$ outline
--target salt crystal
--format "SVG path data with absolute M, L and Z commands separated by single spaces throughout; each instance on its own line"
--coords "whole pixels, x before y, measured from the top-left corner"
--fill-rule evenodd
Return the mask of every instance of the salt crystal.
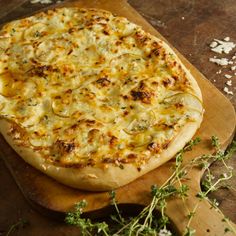
M 224 53 L 228 54 L 234 47 L 235 49 L 236 44 L 232 42 L 228 42 L 219 40 L 218 39 L 214 39 L 216 43 L 217 41 L 218 45 L 210 49 L 213 51 L 217 53 Z
M 210 45 L 211 48 L 214 48 L 218 45 L 217 42 L 213 41 Z
M 232 86 L 232 80 L 230 80 L 226 82 L 226 85 L 231 86 Z
M 230 37 L 226 37 L 225 36 L 224 41 L 229 41 L 230 39 Z
M 224 87 L 224 89 L 223 89 L 226 94 L 233 95 L 233 92 L 231 91 L 229 91 L 228 87 Z
M 223 75 L 226 76 L 224 77 L 228 79 L 232 78 L 232 76 L 228 74 Z
M 226 58 L 217 58 L 213 57 L 215 58 L 210 58 L 209 61 L 210 61 L 217 64 L 218 65 L 224 66 L 230 64 L 230 61 Z

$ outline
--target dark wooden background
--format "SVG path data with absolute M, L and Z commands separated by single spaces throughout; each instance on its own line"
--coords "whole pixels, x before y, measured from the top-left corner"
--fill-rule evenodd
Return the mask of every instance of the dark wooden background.
M 224 76 L 225 73 L 233 74 L 228 67 L 222 69 L 222 74 L 215 74 L 221 67 L 209 62 L 209 58 L 215 55 L 208 47 L 214 38 L 222 39 L 228 36 L 232 41 L 236 42 L 236 0 L 230 0 L 145 0 L 129 0 L 129 3 L 142 15 L 175 47 L 194 65 L 222 92 L 227 80 Z M 56 236 L 68 235 L 72 236 L 79 235 L 78 229 L 53 220 L 40 214 L 31 208 L 20 192 L 2 160 L 0 158 L 0 236 L 6 233 L 11 225 L 15 223 L 21 218 L 29 220 L 29 225 L 25 228 L 15 231 L 10 235 L 33 236 L 45 236 L 58 235 Z M 32 4 L 27 0 L 0 0 L 0 25 L 4 23 L 22 16 L 26 15 L 46 6 L 41 4 Z M 215 193 L 210 196 L 219 200 L 221 210 L 233 221 L 236 222 L 236 176 L 228 182 L 234 187 L 234 190 L 222 189 Z M 236 107 L 236 74 L 231 78 L 233 86 L 229 88 L 235 93 L 235 95 L 226 95 Z M 222 173 L 222 167 L 219 163 L 215 163 L 211 168 L 217 176 Z M 236 169 L 235 155 L 228 163 Z M 234 54 L 229 54 L 228 58 Z

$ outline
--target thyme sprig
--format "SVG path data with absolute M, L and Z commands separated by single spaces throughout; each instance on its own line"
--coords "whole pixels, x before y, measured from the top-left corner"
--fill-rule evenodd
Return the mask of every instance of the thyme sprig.
M 233 141 L 226 151 L 221 150 L 219 140 L 216 136 L 212 136 L 211 141 L 212 147 L 215 148 L 215 153 L 201 156 L 192 160 L 191 165 L 200 168 L 206 172 L 205 177 L 201 183 L 202 188 L 200 192 L 195 196 L 200 200 L 194 207 L 190 214 L 189 220 L 185 232 L 185 236 L 189 236 L 188 231 L 190 227 L 191 222 L 199 206 L 200 202 L 204 199 L 209 202 L 212 207 L 219 213 L 221 214 L 223 220 L 228 224 L 229 228 L 226 228 L 225 231 L 230 231 L 236 234 L 236 230 L 231 224 L 229 219 L 225 217 L 221 210 L 218 208 L 219 204 L 215 199 L 211 200 L 208 198 L 208 194 L 217 190 L 222 187 L 222 183 L 224 183 L 233 177 L 233 168 L 227 165 L 225 161 L 229 159 L 233 155 L 236 150 L 236 141 Z M 225 168 L 224 173 L 220 175 L 220 176 L 217 180 L 209 168 L 211 163 L 216 161 L 221 162 Z
M 20 218 L 15 224 L 11 225 L 7 233 L 6 232 L 6 236 L 10 236 L 16 229 L 23 228 L 29 223 L 27 220 L 23 219 Z
M 200 168 L 206 171 L 206 176 L 202 183 L 202 189 L 196 196 L 200 201 L 195 205 L 191 211 L 187 207 L 188 217 L 188 222 L 183 233 L 184 236 L 192 236 L 195 234 L 195 230 L 190 227 L 193 218 L 198 208 L 200 202 L 204 199 L 210 202 L 211 206 L 223 215 L 223 214 L 218 208 L 218 204 L 216 200 L 210 201 L 207 195 L 211 192 L 215 191 L 223 185 L 221 184 L 231 178 L 233 174 L 233 170 L 226 164 L 225 160 L 229 159 L 236 150 L 236 141 L 233 141 L 230 147 L 225 152 L 220 149 L 220 144 L 218 138 L 213 135 L 211 141 L 212 146 L 215 150 L 214 154 L 203 155 L 192 160 L 190 164 L 186 165 L 183 165 L 183 157 L 185 152 L 190 151 L 200 142 L 199 138 L 190 141 L 182 150 L 177 153 L 172 175 L 159 187 L 155 185 L 151 187 L 151 201 L 137 216 L 126 218 L 123 217 L 119 208 L 118 208 L 115 191 L 110 192 L 111 204 L 115 209 L 115 215 L 110 216 L 112 220 L 116 225 L 116 227 L 110 227 L 106 222 L 98 223 L 93 223 L 88 219 L 81 218 L 82 211 L 87 206 L 85 201 L 78 203 L 74 212 L 67 213 L 66 220 L 67 224 L 79 226 L 83 235 L 98 235 L 129 236 L 140 236 L 144 235 L 157 236 L 168 236 L 173 235 L 169 230 L 170 221 L 166 213 L 167 204 L 169 199 L 173 197 L 179 197 L 184 202 L 188 195 L 189 186 L 182 183 L 189 171 L 194 167 Z M 209 168 L 210 164 L 214 161 L 221 161 L 226 169 L 226 172 L 217 179 L 216 180 Z M 223 220 L 228 223 L 229 227 L 224 230 L 236 232 L 228 219 L 224 217 Z M 160 217 L 158 219 L 154 214 L 157 209 L 160 213 Z
M 65 219 L 65 222 L 70 225 L 74 225 L 80 227 L 83 236 L 92 236 L 95 234 L 94 233 L 107 236 L 111 235 L 109 233 L 108 226 L 105 222 L 99 223 L 101 222 L 92 223 L 90 219 L 86 219 L 81 217 L 83 210 L 87 205 L 87 202 L 84 200 L 75 205 L 75 210 L 76 211 L 67 213 L 67 215 Z

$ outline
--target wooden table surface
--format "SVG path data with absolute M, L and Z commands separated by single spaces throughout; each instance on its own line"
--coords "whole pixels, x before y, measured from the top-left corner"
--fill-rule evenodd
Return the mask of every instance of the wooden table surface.
M 219 57 L 209 49 L 209 45 L 215 37 L 218 40 L 229 36 L 231 41 L 236 42 L 236 0 L 207 0 L 129 0 L 129 3 L 142 15 L 175 47 L 196 67 L 222 92 L 228 79 L 223 75 L 228 74 L 232 75 L 232 85 L 228 88 L 235 93 L 234 95 L 225 95 L 230 99 L 234 106 L 236 106 L 236 74 L 235 76 L 228 65 L 226 68 L 221 67 L 209 62 L 209 58 L 215 56 Z M 28 203 L 24 198 L 1 159 L 0 160 L 0 203 L 1 207 L 0 214 L 0 235 L 5 235 L 11 225 L 15 223 L 21 218 L 29 220 L 29 225 L 22 229 L 14 231 L 11 235 L 28 236 L 34 235 L 41 236 L 48 236 L 55 235 L 59 236 L 66 235 L 80 235 L 78 229 L 68 226 L 61 222 L 55 221 L 47 217 L 40 214 L 31 208 Z M 27 0 L 0 0 L 0 25 L 4 23 L 22 16 L 27 15 L 46 6 L 41 4 L 32 4 Z M 211 195 L 212 198 L 216 198 L 219 201 L 221 210 L 233 221 L 236 223 L 236 191 L 232 190 L 222 189 Z M 222 166 L 218 163 L 214 163 L 212 169 L 217 176 L 222 172 Z M 235 156 L 228 163 L 236 169 L 236 161 Z M 236 189 L 236 176 L 228 182 Z M 232 54 L 226 55 L 229 59 L 236 52 L 235 48 Z M 219 69 L 223 69 L 221 74 L 216 73 Z

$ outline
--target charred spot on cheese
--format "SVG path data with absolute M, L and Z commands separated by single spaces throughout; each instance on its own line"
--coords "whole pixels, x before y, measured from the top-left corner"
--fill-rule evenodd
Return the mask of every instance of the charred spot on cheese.
M 124 111 L 123 114 L 125 116 L 127 116 L 129 113 L 129 111 Z
M 174 104 L 176 108 L 183 108 L 185 106 L 183 104 L 179 102 L 180 103 L 176 103 Z
M 160 54 L 160 52 L 158 48 L 153 48 L 155 49 L 152 49 L 149 55 L 148 56 L 148 57 L 152 57 L 154 55 L 155 56 L 159 56 Z
M 138 88 L 133 90 L 131 90 L 131 95 L 134 101 L 139 100 L 144 103 L 149 104 L 150 104 L 152 99 L 155 95 L 154 91 L 147 87 L 145 83 L 142 80 L 141 83 L 140 83 Z
M 115 163 L 115 159 L 111 158 L 107 157 L 109 158 L 105 158 L 101 161 L 104 163 Z
M 13 139 L 17 140 L 22 139 L 23 134 L 23 130 L 17 125 L 16 124 L 12 123 L 10 128 L 8 132 L 8 135 L 10 135 L 14 138 Z
M 74 168 L 78 169 L 88 166 L 87 163 L 67 163 L 59 162 L 58 164 L 60 167 L 60 165 L 66 168 Z
M 144 46 L 148 43 L 147 42 L 150 38 L 145 34 L 143 32 L 137 31 L 135 34 L 135 39 L 138 41 L 136 42 L 142 46 Z
M 161 149 L 161 147 L 158 143 L 153 142 L 149 144 L 148 143 L 147 149 L 153 153 L 160 153 Z
M 61 156 L 63 156 L 67 154 L 72 152 L 75 148 L 75 146 L 74 142 L 70 142 L 62 140 L 58 140 L 52 145 L 55 145 L 55 149 L 59 152 Z
M 112 135 L 109 141 L 111 147 L 115 147 L 113 146 L 117 145 L 118 142 L 118 138 L 113 135 Z
M 10 128 L 8 132 L 6 133 L 14 139 L 15 144 L 19 146 L 28 147 L 30 146 L 29 139 L 29 138 L 27 134 L 23 128 L 18 125 L 16 124 L 18 123 L 12 122 L 11 123 Z
M 87 88 L 83 88 L 80 90 L 80 94 L 83 95 L 83 99 L 92 99 L 96 98 L 96 94 L 89 89 Z
M 176 81 L 179 79 L 177 75 L 172 75 L 172 78 Z
M 103 30 L 103 32 L 105 35 L 109 35 L 109 32 L 105 30 Z
M 95 139 L 99 139 L 100 137 L 100 131 L 97 129 L 91 129 L 88 133 L 88 143 L 91 143 L 95 141 Z
M 87 165 L 90 166 L 94 166 L 96 164 L 94 159 L 90 158 L 87 160 Z
M 82 120 L 79 122 L 84 122 L 85 123 L 87 127 L 91 127 L 97 122 L 95 120 L 85 119 L 86 120 Z
M 137 154 L 131 153 L 127 155 L 127 158 L 130 159 L 136 159 L 137 158 Z
M 99 79 L 95 82 L 103 87 L 108 86 L 110 84 L 110 80 L 109 80 L 106 78 L 101 78 Z
M 162 82 L 165 87 L 170 87 L 174 86 L 175 80 L 174 80 L 170 78 L 165 78 Z
M 30 76 L 34 76 L 43 77 L 49 74 L 50 73 L 54 72 L 58 72 L 58 69 L 54 68 L 50 65 L 44 65 L 42 66 L 34 67 L 28 72 Z

